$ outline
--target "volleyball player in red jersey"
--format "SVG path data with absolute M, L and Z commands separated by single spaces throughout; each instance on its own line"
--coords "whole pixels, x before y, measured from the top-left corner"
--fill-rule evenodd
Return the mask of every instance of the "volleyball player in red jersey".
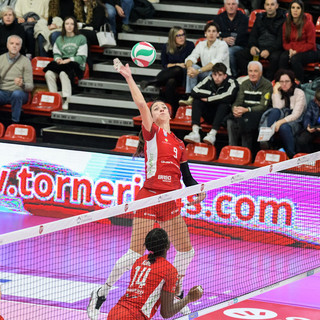
M 161 304 L 160 314 L 165 318 L 172 317 L 190 302 L 196 301 L 202 297 L 203 291 L 202 286 L 196 286 L 191 289 L 185 298 L 174 304 L 174 297 L 178 281 L 178 274 L 176 269 L 171 263 L 166 260 L 166 254 L 170 247 L 170 244 L 167 233 L 163 229 L 155 228 L 148 233 L 145 239 L 145 247 L 150 253 L 140 258 L 135 262 L 131 271 L 130 283 L 124 295 L 108 314 L 108 320 L 144 320 L 152 318 Z
M 163 101 L 155 101 L 149 108 L 140 90 L 133 79 L 129 65 L 123 66 L 119 59 L 114 59 L 114 67 L 127 80 L 132 97 L 140 112 L 142 119 L 142 134 L 145 141 L 144 147 L 146 177 L 143 188 L 138 193 L 136 200 L 156 195 L 181 188 L 181 173 L 185 186 L 197 185 L 190 172 L 186 157 L 184 143 L 173 134 L 170 129 L 170 116 L 169 109 Z M 87 310 L 88 315 L 91 320 L 97 320 L 103 303 L 110 289 L 126 271 L 130 270 L 134 262 L 143 255 L 145 250 L 144 245 L 145 236 L 153 227 L 156 220 L 167 233 L 177 252 L 173 264 L 177 269 L 180 281 L 179 287 L 182 288 L 182 283 L 186 270 L 194 255 L 194 250 L 191 244 L 187 226 L 180 214 L 180 209 L 174 200 L 163 204 L 150 207 L 134 212 L 133 225 L 130 248 L 116 263 L 105 284 L 91 293 L 91 298 Z M 205 193 L 200 193 L 191 204 L 200 203 L 205 197 Z M 191 312 L 186 308 L 180 311 L 185 314 Z M 142 149 L 141 140 L 137 152 Z M 182 298 L 183 292 L 178 292 Z

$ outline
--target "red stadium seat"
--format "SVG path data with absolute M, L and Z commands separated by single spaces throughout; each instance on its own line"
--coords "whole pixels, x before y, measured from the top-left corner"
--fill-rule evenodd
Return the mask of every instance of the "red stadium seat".
M 302 172 L 320 173 L 320 160 L 316 160 L 318 161 L 311 163 L 302 164 L 296 167 L 289 169 L 292 170 Z M 306 153 L 299 153 L 293 156 L 295 157 L 292 158 L 297 158 L 308 154 Z
M 319 16 L 316 23 L 316 37 L 320 37 L 320 16 Z
M 0 125 L 0 138 L 3 137 L 5 131 L 5 127 L 4 126 L 1 122 Z
M 213 161 L 216 157 L 216 150 L 214 146 L 203 143 L 189 143 L 186 147 L 186 151 L 188 159 L 190 160 L 203 161 Z
M 190 105 L 188 106 L 180 106 L 177 111 L 176 114 L 175 118 L 170 121 L 170 124 L 172 128 L 179 129 L 183 128 L 186 130 L 191 130 L 192 120 L 191 118 L 192 114 L 192 106 Z
M 203 38 L 198 38 L 200 39 L 196 40 L 195 45 L 196 46 L 199 42 L 204 41 L 207 39 L 205 37 L 201 37 Z
M 44 74 L 43 70 L 52 60 L 53 62 L 53 58 L 47 57 L 34 57 L 31 61 L 33 72 L 33 76 L 35 80 L 44 80 Z
M 254 166 L 260 167 L 269 165 L 283 161 L 288 160 L 288 158 L 285 152 L 276 150 L 260 150 L 257 154 L 255 158 L 253 165 Z
M 256 19 L 256 15 L 259 13 L 265 12 L 265 10 L 263 9 L 255 9 L 257 10 L 253 10 L 250 15 L 249 17 L 249 21 L 248 26 L 249 30 L 251 30 L 253 26 Z
M 139 138 L 138 136 L 130 135 L 124 135 L 120 137 L 119 136 L 115 149 L 114 148 L 113 151 L 127 153 L 133 154 L 135 153 L 139 142 Z
M 218 160 L 216 162 L 228 164 L 243 165 L 247 165 L 251 163 L 252 159 L 252 155 L 250 149 L 245 147 L 235 146 L 226 146 L 221 149 Z
M 102 53 L 104 52 L 104 48 L 99 46 L 100 45 L 91 45 L 90 48 L 90 52 L 95 53 Z
M 225 7 L 221 7 L 218 11 L 218 15 L 222 13 L 226 10 Z M 241 13 L 246 14 L 245 10 L 243 8 L 239 8 L 239 6 L 237 10 L 243 12 Z
M 23 109 L 24 113 L 31 114 L 50 116 L 53 111 L 57 111 L 62 109 L 62 99 L 60 95 L 61 94 L 49 92 L 37 92 L 34 96 L 31 103 L 23 106 Z
M 36 133 L 35 128 L 29 125 L 16 124 L 12 124 L 7 127 L 4 137 L 2 139 L 6 140 L 10 140 L 24 142 L 36 142 Z

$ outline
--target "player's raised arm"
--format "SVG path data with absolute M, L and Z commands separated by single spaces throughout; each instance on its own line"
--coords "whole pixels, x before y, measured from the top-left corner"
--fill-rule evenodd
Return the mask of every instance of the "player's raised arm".
M 150 111 L 142 94 L 139 88 L 133 78 L 132 75 L 129 65 L 127 64 L 124 66 L 118 58 L 114 58 L 114 67 L 125 79 L 129 87 L 133 100 L 137 106 L 140 112 L 140 114 L 142 118 L 142 123 L 146 130 L 150 131 L 153 121 Z

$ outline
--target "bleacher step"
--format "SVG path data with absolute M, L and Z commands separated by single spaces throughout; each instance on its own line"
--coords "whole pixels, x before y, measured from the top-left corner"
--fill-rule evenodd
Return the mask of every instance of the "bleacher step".
M 162 70 L 160 66 L 157 67 L 153 65 L 147 68 L 145 68 L 135 67 L 133 63 L 134 62 L 128 64 L 130 64 L 131 71 L 133 75 L 146 76 L 155 76 Z M 111 62 L 104 62 L 102 63 L 98 63 L 93 65 L 93 69 L 94 71 L 110 73 L 118 73 L 114 68 Z
M 90 78 L 88 79 L 84 79 L 80 80 L 78 85 L 81 87 L 85 88 L 102 89 L 112 90 L 123 91 L 128 92 L 128 84 L 120 80 L 104 80 L 100 78 Z M 148 87 L 140 91 L 147 93 L 159 95 L 159 88 L 157 88 L 153 86 L 148 86 Z
M 186 30 L 196 30 L 203 31 L 205 24 L 204 22 L 194 21 L 189 21 L 173 19 L 168 19 L 154 18 L 152 19 L 139 19 L 135 22 L 131 23 L 130 24 L 134 26 L 148 26 L 152 27 L 169 28 L 176 26 L 180 26 L 182 28 Z
M 104 53 L 103 54 L 108 56 L 117 57 L 121 58 L 122 57 L 130 58 L 131 56 L 131 49 L 127 48 L 122 48 L 116 47 L 118 48 L 108 48 L 104 49 Z M 159 52 L 157 52 L 156 56 L 156 60 L 160 60 L 161 58 L 161 53 Z
M 138 133 L 134 131 L 115 130 L 100 128 L 84 127 L 80 126 L 68 125 L 57 125 L 49 127 L 42 129 L 43 142 L 47 143 L 77 146 L 97 148 L 101 149 L 108 150 L 115 148 L 116 142 L 120 136 L 128 134 L 132 135 L 132 134 L 136 135 Z
M 53 112 L 52 113 L 51 118 L 55 120 L 59 120 L 69 122 L 77 122 L 92 123 L 106 125 L 125 127 L 134 127 L 134 122 L 133 124 L 132 116 L 108 114 L 106 113 L 97 113 L 89 112 L 74 110 L 62 110 Z
M 167 12 L 172 13 L 170 12 L 182 14 L 183 13 L 189 13 L 203 15 L 216 15 L 218 12 L 219 8 L 215 7 L 211 5 L 206 6 L 206 5 L 202 3 L 197 6 L 194 5 L 189 3 L 177 4 L 176 1 L 167 3 L 163 3 L 153 4 L 154 7 L 157 12 Z M 222 3 L 221 6 L 223 6 Z

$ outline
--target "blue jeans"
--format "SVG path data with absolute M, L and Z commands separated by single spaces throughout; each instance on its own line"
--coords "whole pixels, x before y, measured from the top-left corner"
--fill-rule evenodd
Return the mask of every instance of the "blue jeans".
M 236 53 L 242 50 L 244 48 L 240 46 L 231 46 L 233 47 L 229 47 L 229 53 L 230 65 L 231 73 L 233 77 L 237 77 L 237 64 Z
M 12 121 L 18 123 L 20 120 L 20 116 L 23 103 L 24 104 L 28 102 L 29 93 L 28 95 L 28 93 L 21 90 L 9 91 L 0 90 L 0 105 L 9 104 L 11 104 L 12 114 Z
M 124 12 L 125 16 L 122 21 L 124 25 L 125 24 L 129 24 L 129 20 L 130 14 L 134 4 L 133 0 L 121 0 L 121 6 Z M 112 30 L 115 35 L 116 33 L 116 15 L 117 13 L 115 8 L 113 5 L 106 3 L 106 7 L 108 14 L 108 19 Z
M 188 76 L 186 78 L 186 93 L 191 93 L 192 89 L 197 85 L 197 83 L 201 81 L 213 72 L 209 71 L 208 71 L 206 72 L 200 73 L 199 75 L 193 78 L 192 78 Z M 195 64 L 194 64 L 191 66 L 195 69 L 200 69 L 201 67 Z
M 278 132 L 281 140 L 284 146 L 284 148 L 289 158 L 292 158 L 295 154 L 295 139 L 293 134 L 292 129 L 289 123 L 285 123 L 280 126 L 280 127 Z M 274 108 L 270 110 L 267 121 L 267 126 L 269 127 L 275 122 L 279 120 L 282 116 L 280 109 Z

